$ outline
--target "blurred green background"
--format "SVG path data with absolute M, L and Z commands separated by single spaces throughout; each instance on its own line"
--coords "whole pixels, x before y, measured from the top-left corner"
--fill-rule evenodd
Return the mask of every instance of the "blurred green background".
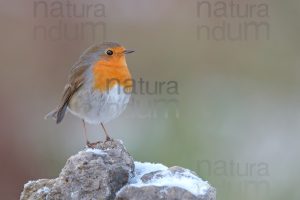
M 68 114 L 63 123 L 57 126 L 54 122 L 43 118 L 46 113 L 55 107 L 59 101 L 70 68 L 84 49 L 96 42 L 111 41 L 118 41 L 129 49 L 135 49 L 136 53 L 128 56 L 127 62 L 134 78 L 148 81 L 150 88 L 155 89 L 155 82 L 174 81 L 178 82 L 178 94 L 168 94 L 164 88 L 162 94 L 150 95 L 140 93 L 133 95 L 132 102 L 121 117 L 107 124 L 107 128 L 113 137 L 123 140 L 129 151 L 136 160 L 162 163 L 168 166 L 177 165 L 192 169 L 217 188 L 217 196 L 219 200 L 247 199 L 298 200 L 300 196 L 298 187 L 300 183 L 299 139 L 300 121 L 300 56 L 300 2 L 296 0 L 282 1 L 278 0 L 242 1 L 213 0 L 199 8 L 199 1 L 160 0 L 122 0 L 31 1 L 12 0 L 0 2 L 0 146 L 0 187 L 1 199 L 18 199 L 24 183 L 32 179 L 56 177 L 69 156 L 84 148 L 83 131 L 80 120 Z M 247 36 L 234 41 L 228 37 L 229 33 L 236 36 L 245 28 L 245 23 L 262 23 L 270 28 L 266 31 L 259 27 L 257 39 L 253 31 L 247 32 Z M 211 29 L 224 23 L 227 25 L 226 36 L 219 39 L 210 33 L 208 39 L 203 32 L 199 36 L 199 27 L 207 26 Z M 245 9 L 252 7 L 247 16 L 241 17 L 230 16 L 229 1 L 240 6 L 240 12 L 245 14 Z M 103 133 L 100 127 L 88 126 L 88 133 L 91 140 L 103 139 Z M 220 17 L 213 13 L 208 17 L 208 9 L 215 9 L 216 2 L 219 8 L 226 4 L 227 16 Z M 260 4 L 264 4 L 268 11 L 266 16 L 258 15 Z M 94 24 L 99 23 L 93 31 L 82 27 L 86 23 Z M 68 13 L 68 3 L 78 14 Z M 89 4 L 91 9 L 83 15 L 79 15 Z M 76 34 L 73 38 L 66 34 Z

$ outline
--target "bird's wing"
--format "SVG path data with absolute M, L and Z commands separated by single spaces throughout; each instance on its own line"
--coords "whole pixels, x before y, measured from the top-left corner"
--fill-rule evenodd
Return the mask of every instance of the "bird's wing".
M 73 95 L 84 83 L 85 79 L 85 72 L 86 72 L 90 65 L 88 64 L 84 64 L 81 62 L 77 62 L 72 68 L 70 72 L 69 78 L 64 90 L 60 105 L 53 111 L 46 115 L 46 118 L 50 116 L 56 119 L 56 123 L 59 123 L 63 120 L 66 110 Z
M 99 53 L 101 48 L 105 49 L 107 47 L 103 47 L 100 45 L 92 45 L 92 46 L 85 50 L 78 60 L 73 66 L 70 72 L 69 78 L 64 90 L 63 95 L 61 102 L 61 104 L 54 110 L 45 116 L 45 118 L 51 117 L 55 119 L 56 119 L 57 124 L 61 122 L 64 116 L 69 103 L 72 97 L 77 90 L 84 84 L 85 80 L 85 73 L 91 65 L 93 63 L 98 59 Z

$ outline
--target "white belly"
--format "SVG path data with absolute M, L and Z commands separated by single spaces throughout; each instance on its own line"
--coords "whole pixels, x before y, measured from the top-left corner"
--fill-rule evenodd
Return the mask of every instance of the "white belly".
M 114 119 L 120 115 L 125 109 L 128 103 L 130 98 L 130 94 L 126 93 L 121 86 L 116 85 L 107 92 L 102 93 L 98 90 L 93 90 L 92 87 L 87 86 L 87 87 L 79 89 L 73 96 L 70 101 L 69 106 L 69 111 L 73 114 L 77 116 L 87 122 L 92 124 L 96 124 L 105 123 Z

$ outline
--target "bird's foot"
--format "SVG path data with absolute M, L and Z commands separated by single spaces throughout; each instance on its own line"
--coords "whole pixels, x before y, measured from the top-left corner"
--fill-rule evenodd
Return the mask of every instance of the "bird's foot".
M 87 147 L 92 148 L 94 148 L 98 145 L 96 144 L 100 144 L 100 141 L 92 143 L 88 141 L 87 140 L 87 144 L 86 142 Z
M 113 139 L 111 137 L 107 136 L 106 137 L 106 138 L 104 142 L 113 141 Z

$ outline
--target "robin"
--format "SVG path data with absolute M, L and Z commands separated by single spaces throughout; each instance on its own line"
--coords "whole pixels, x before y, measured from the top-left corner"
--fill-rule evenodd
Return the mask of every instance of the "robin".
M 57 124 L 62 121 L 67 111 L 80 118 L 83 123 L 85 140 L 88 147 L 92 147 L 98 143 L 90 143 L 87 137 L 87 135 L 85 123 L 101 125 L 104 131 L 106 137 L 105 141 L 112 140 L 105 128 L 104 124 L 118 117 L 125 109 L 129 101 L 132 89 L 131 75 L 127 66 L 125 55 L 135 51 L 125 49 L 123 46 L 115 42 L 106 42 L 104 43 L 94 45 L 85 50 L 78 60 L 73 66 L 70 72 L 69 78 L 64 90 L 61 102 L 57 108 L 46 115 L 46 118 L 51 117 L 55 119 Z

